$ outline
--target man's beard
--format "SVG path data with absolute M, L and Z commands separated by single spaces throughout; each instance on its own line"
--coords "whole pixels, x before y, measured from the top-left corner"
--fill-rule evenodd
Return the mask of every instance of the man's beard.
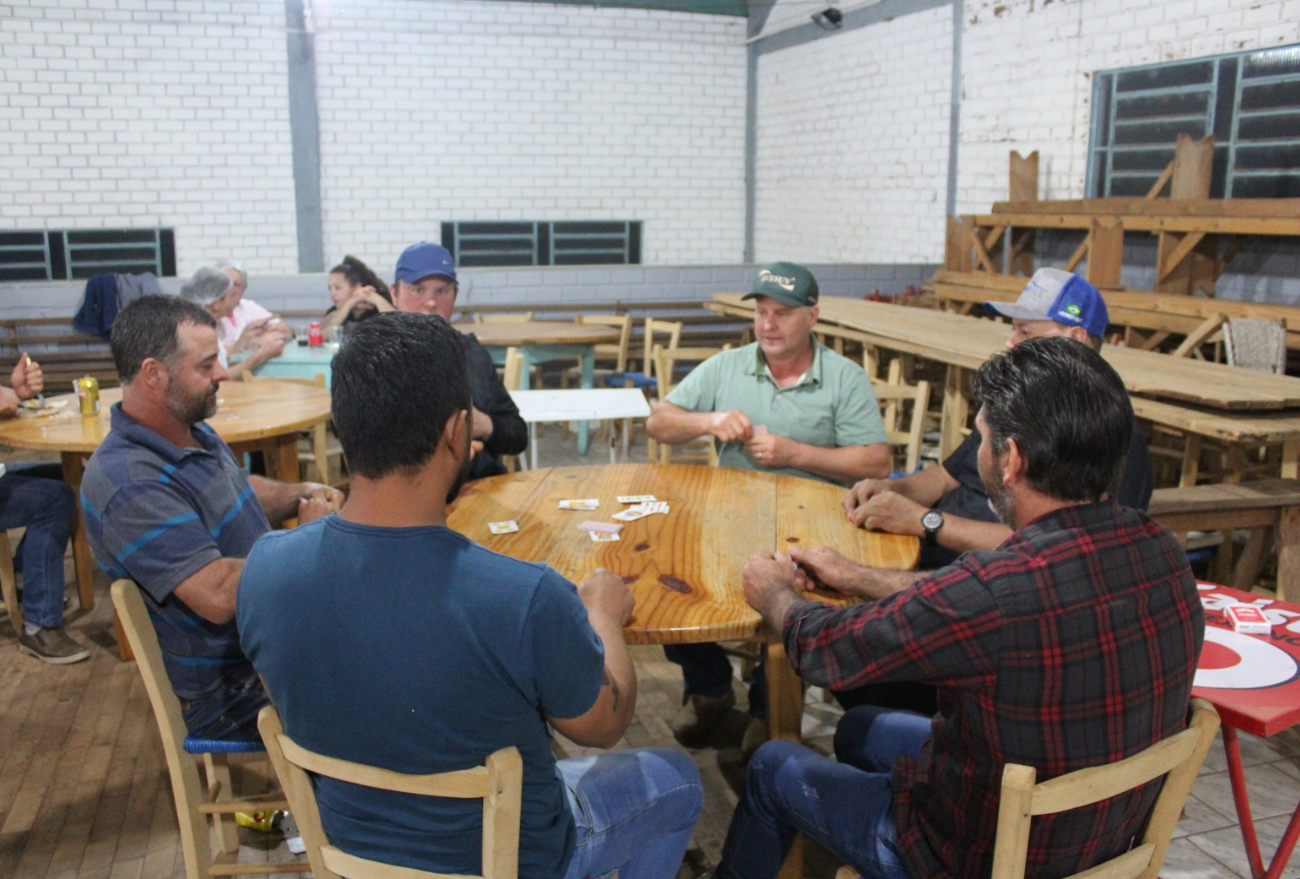
M 451 504 L 457 497 L 461 489 L 467 480 L 472 461 L 471 446 L 472 439 L 467 424 L 466 437 L 463 460 L 455 479 L 447 492 L 446 503 Z
M 172 382 L 166 391 L 165 403 L 169 411 L 184 424 L 191 425 L 212 417 L 217 412 L 217 396 L 219 384 L 214 383 L 205 395 L 194 397 L 187 397 L 177 383 Z
M 1017 528 L 1014 519 L 1014 511 L 1010 489 L 1002 482 L 1000 473 L 987 474 L 981 469 L 980 476 L 987 493 L 990 507 L 1000 521 L 1012 528 Z

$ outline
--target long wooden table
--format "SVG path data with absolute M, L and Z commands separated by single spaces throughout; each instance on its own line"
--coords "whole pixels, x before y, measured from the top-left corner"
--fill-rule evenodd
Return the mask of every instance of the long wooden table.
M 546 562 L 572 581 L 582 581 L 600 566 L 624 577 L 636 599 L 634 615 L 624 632 L 629 644 L 664 644 L 746 640 L 768 644 L 769 725 L 773 738 L 798 739 L 802 714 L 802 687 L 786 658 L 779 634 L 766 630 L 760 615 L 746 604 L 740 590 L 740 570 L 754 553 L 800 546 L 828 545 L 860 563 L 906 570 L 915 566 L 920 548 L 916 538 L 856 529 L 842 514 L 843 489 L 821 482 L 752 471 L 697 466 L 648 464 L 538 469 L 468 483 L 451 509 L 448 525 L 489 548 L 519 559 Z M 619 495 L 650 494 L 671 505 L 668 515 L 656 514 L 625 524 L 619 541 L 597 543 L 575 527 L 585 520 L 607 521 L 625 506 L 615 501 Z M 601 506 L 595 511 L 559 511 L 560 499 L 597 498 Z M 519 532 L 492 536 L 489 522 L 517 521 Z
M 1300 457 L 1300 379 L 1243 371 L 1233 367 L 1108 345 L 1102 352 L 1129 388 L 1138 417 L 1243 449 L 1275 444 L 1283 446 L 1282 476 L 1299 477 L 1297 462 Z M 941 452 L 945 457 L 960 443 L 969 414 L 965 377 L 996 352 L 1003 350 L 1011 329 L 1005 323 L 950 313 L 839 297 L 824 297 L 820 302 L 821 322 L 842 328 L 867 346 L 919 356 L 948 365 L 943 404 Z M 718 293 L 709 307 L 726 314 L 749 313 L 740 293 Z M 1195 478 L 1195 463 L 1200 447 L 1190 442 L 1184 465 L 1184 481 Z
M 261 450 L 266 456 L 269 475 L 289 482 L 298 480 L 297 434 L 326 421 L 330 413 L 330 397 L 326 389 L 292 382 L 268 381 L 222 383 L 218 396 L 218 413 L 206 422 L 238 453 Z M 65 401 L 66 408 L 50 415 L 26 415 L 0 420 L 0 445 L 60 453 L 65 481 L 78 492 L 86 461 L 110 431 L 110 407 L 121 400 L 121 388 L 101 390 L 101 411 L 97 417 L 83 418 L 78 411 L 76 398 L 69 394 L 48 399 Z M 94 607 L 93 576 L 94 564 L 83 522 L 78 513 L 73 532 L 73 551 L 81 607 L 87 611 Z

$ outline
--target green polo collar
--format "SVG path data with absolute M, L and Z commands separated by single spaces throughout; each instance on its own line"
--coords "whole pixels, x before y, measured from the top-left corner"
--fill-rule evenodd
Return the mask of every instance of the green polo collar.
M 813 352 L 813 360 L 800 382 L 790 387 L 797 387 L 807 384 L 822 385 L 822 360 L 821 351 L 823 347 L 811 333 L 810 340 Z M 775 384 L 767 365 L 763 351 L 760 344 L 756 342 L 754 359 L 745 365 L 745 375 L 765 376 Z

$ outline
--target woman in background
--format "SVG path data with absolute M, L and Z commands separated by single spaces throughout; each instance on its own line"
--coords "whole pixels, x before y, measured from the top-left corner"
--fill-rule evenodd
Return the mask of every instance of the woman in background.
M 367 266 L 354 256 L 347 255 L 341 263 L 330 270 L 327 287 L 333 305 L 328 309 L 322 322 L 322 328 L 335 327 L 366 319 L 380 313 L 394 310 L 387 285 Z

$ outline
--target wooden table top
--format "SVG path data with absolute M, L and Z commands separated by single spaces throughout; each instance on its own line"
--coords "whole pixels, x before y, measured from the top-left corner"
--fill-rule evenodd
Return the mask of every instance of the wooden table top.
M 1300 379 L 1242 370 L 1234 367 L 1106 344 L 1102 354 L 1123 379 L 1130 393 L 1233 411 L 1262 411 L 1300 408 Z M 822 321 L 855 330 L 874 344 L 973 370 L 993 354 L 1004 349 L 1011 327 L 1000 322 L 939 311 L 839 297 L 825 297 L 819 302 Z M 752 313 L 752 307 L 740 301 L 740 293 L 720 293 L 713 296 L 718 308 L 730 314 Z
M 330 417 L 330 395 L 326 389 L 301 383 L 268 379 L 251 382 L 223 382 L 218 393 L 218 413 L 206 422 L 229 444 L 254 441 L 308 429 Z M 75 396 L 70 394 L 46 398 L 51 401 L 68 400 L 67 407 L 52 415 L 22 415 L 0 420 L 0 444 L 21 448 L 92 454 L 110 431 L 110 407 L 121 400 L 121 388 L 102 390 L 100 394 L 101 410 L 97 418 L 81 418 Z
M 516 346 L 552 344 L 559 345 L 590 345 L 620 341 L 619 329 L 599 325 L 570 323 L 562 321 L 493 321 L 481 323 L 459 323 L 454 326 L 463 333 L 474 335 L 483 346 Z
M 920 551 L 916 538 L 863 531 L 847 521 L 840 505 L 844 489 L 821 482 L 759 472 L 697 466 L 644 464 L 542 469 L 479 480 L 468 484 L 450 510 L 449 525 L 488 548 L 516 558 L 547 563 L 575 583 L 602 566 L 624 577 L 636 597 L 635 615 L 625 631 L 629 643 L 688 643 L 753 638 L 762 626 L 761 616 L 744 602 L 740 587 L 740 570 L 754 553 L 801 546 L 827 545 L 864 564 L 901 569 L 914 568 Z M 670 513 L 653 515 L 625 524 L 619 542 L 596 543 L 575 527 L 585 520 L 612 522 L 612 514 L 628 506 L 616 501 L 617 496 L 648 493 L 670 504 Z M 558 510 L 559 499 L 597 498 L 601 507 L 592 511 Z M 514 519 L 519 532 L 492 536 L 487 523 Z

